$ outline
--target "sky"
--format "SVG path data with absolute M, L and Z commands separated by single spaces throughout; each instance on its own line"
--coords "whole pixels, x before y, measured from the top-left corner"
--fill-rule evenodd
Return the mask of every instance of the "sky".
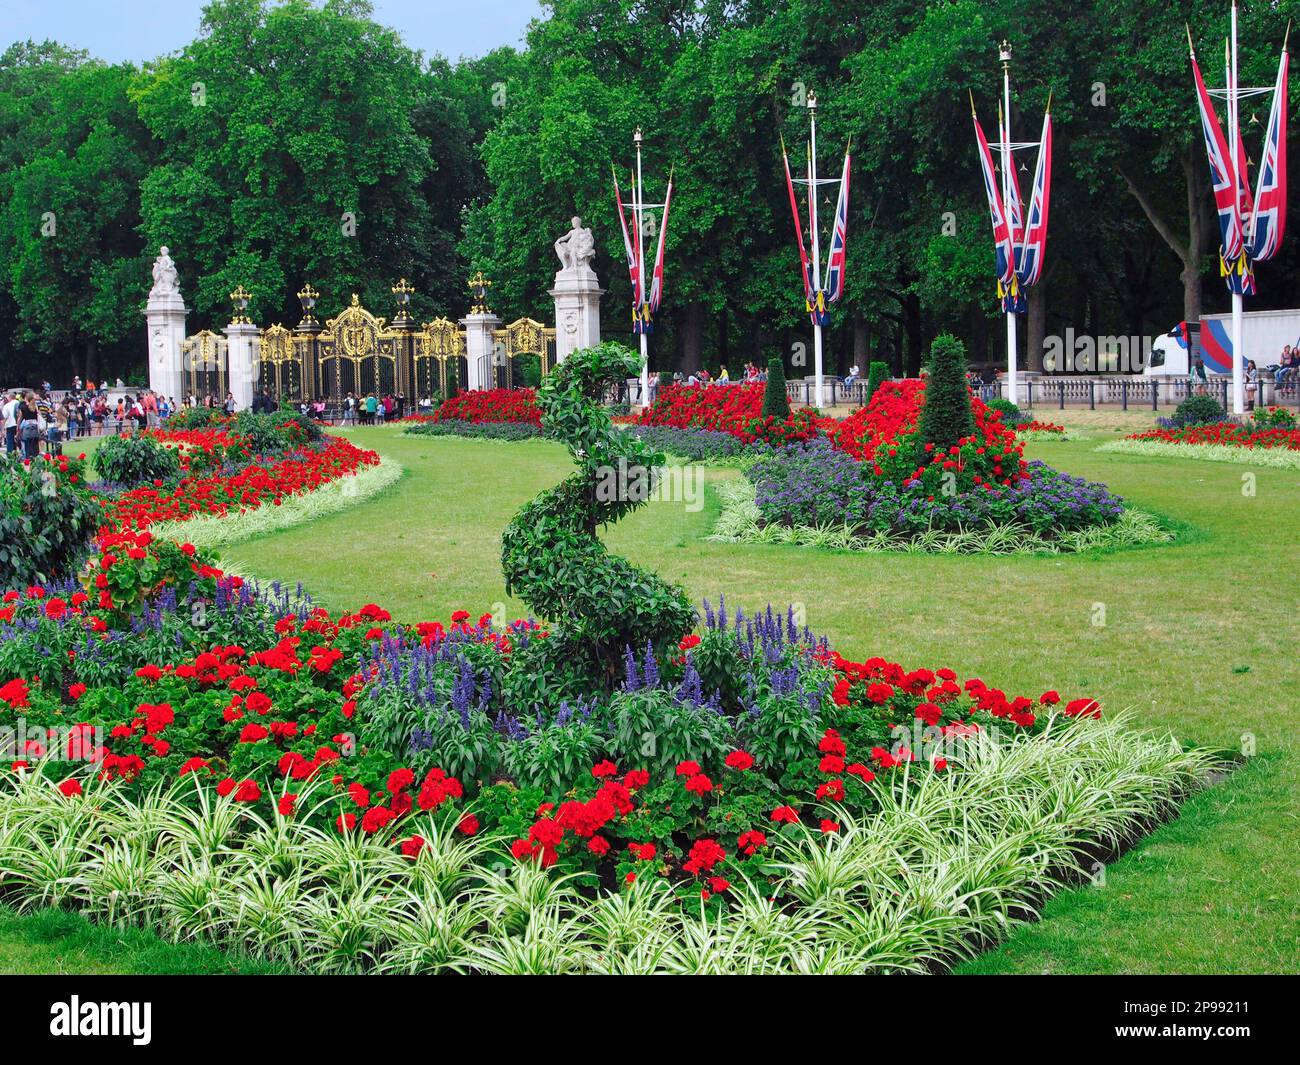
M 0 0 L 0 52 L 16 41 L 50 39 L 85 50 L 110 62 L 129 60 L 138 63 L 178 49 L 196 36 L 204 0 Z M 520 46 L 529 21 L 541 12 L 537 0 L 372 0 L 376 22 L 398 28 L 407 45 L 428 55 L 439 53 L 450 59 L 479 56 L 503 45 Z

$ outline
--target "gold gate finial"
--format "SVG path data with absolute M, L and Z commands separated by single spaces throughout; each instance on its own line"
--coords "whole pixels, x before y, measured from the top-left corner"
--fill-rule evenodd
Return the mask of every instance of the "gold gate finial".
M 232 320 L 232 324 L 251 324 L 251 320 L 246 315 L 247 308 L 251 299 L 252 293 L 245 290 L 241 283 L 229 296 L 234 305 L 236 313 Z
M 472 300 L 471 307 L 471 313 L 478 314 L 487 314 L 491 313 L 487 300 L 488 289 L 492 288 L 492 281 L 487 278 L 481 270 L 477 270 L 467 283 L 470 291 Z

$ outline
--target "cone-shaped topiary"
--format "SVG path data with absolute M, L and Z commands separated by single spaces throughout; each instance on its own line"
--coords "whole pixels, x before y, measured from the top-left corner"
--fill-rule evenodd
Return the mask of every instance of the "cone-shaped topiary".
M 890 379 L 890 373 L 888 364 L 882 361 L 872 361 L 869 366 L 866 393 L 866 400 L 868 404 L 880 384 Z
M 634 435 L 615 428 L 599 400 L 605 385 L 637 375 L 641 357 L 617 343 L 608 343 L 575 352 L 543 379 L 536 396 L 544 434 L 567 444 L 578 466 L 574 474 L 525 505 L 503 532 L 502 565 L 508 593 L 519 595 L 537 615 L 553 623 L 545 657 L 557 675 L 581 667 L 593 681 L 613 684 L 625 647 L 644 649 L 649 642 L 659 653 L 676 644 L 693 627 L 696 615 L 683 590 L 607 551 L 595 531 L 646 502 L 664 459 Z
M 790 408 L 782 359 L 778 356 L 771 356 L 768 362 L 768 371 L 761 413 L 764 418 L 771 416 L 783 420 L 790 416 Z
M 967 379 L 966 351 L 962 342 L 950 334 L 944 334 L 935 338 L 931 346 L 929 376 L 925 389 L 925 398 L 919 424 L 918 447 L 932 442 L 936 450 L 946 450 L 963 438 L 972 435 L 976 429 Z

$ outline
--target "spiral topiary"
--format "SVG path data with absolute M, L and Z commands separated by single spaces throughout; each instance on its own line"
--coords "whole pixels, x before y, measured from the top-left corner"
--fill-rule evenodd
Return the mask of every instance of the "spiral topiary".
M 502 564 L 508 593 L 520 595 L 534 613 L 552 623 L 548 655 L 554 665 L 567 671 L 578 662 L 594 680 L 614 683 L 625 647 L 644 648 L 649 643 L 660 649 L 677 642 L 693 627 L 696 615 L 683 590 L 609 552 L 596 534 L 598 526 L 614 522 L 645 502 L 664 459 L 634 435 L 615 428 L 599 400 L 604 385 L 635 376 L 640 370 L 640 357 L 620 344 L 609 342 L 573 353 L 542 380 L 536 396 L 544 434 L 566 443 L 579 467 L 571 476 L 523 506 L 503 535 Z

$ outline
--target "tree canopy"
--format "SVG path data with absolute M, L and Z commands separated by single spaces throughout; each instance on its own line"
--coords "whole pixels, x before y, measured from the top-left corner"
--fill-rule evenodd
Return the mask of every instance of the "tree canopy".
M 954 331 L 977 363 L 1005 359 L 993 284 L 993 256 L 970 119 L 971 95 L 992 138 L 1002 89 L 996 42 L 1011 41 L 1015 139 L 1036 140 L 1050 92 L 1055 126 L 1054 191 L 1045 276 L 1030 292 L 1027 365 L 1035 365 L 1045 333 L 1158 334 L 1183 318 L 1227 306 L 1214 255 L 1217 240 L 1182 26 L 1191 24 L 1207 80 L 1220 81 L 1228 8 L 1219 0 L 1180 0 L 1154 9 L 1108 0 L 1014 6 L 1006 0 L 892 0 L 848 7 L 822 0 L 560 0 L 541 6 L 523 48 L 455 62 L 417 50 L 361 0 L 213 0 L 185 48 L 140 66 L 107 64 L 53 42 L 13 44 L 0 58 L 0 353 L 14 373 L 95 374 L 99 360 L 122 374 L 143 368 L 143 308 L 152 256 L 167 243 L 179 266 L 192 329 L 224 325 L 235 286 L 250 288 L 257 322 L 297 321 L 296 290 L 310 281 L 330 314 L 355 291 L 377 313 L 392 315 L 391 285 L 402 275 L 416 286 L 416 316 L 464 314 L 468 274 L 482 268 L 493 280 L 492 305 L 504 317 L 549 318 L 554 239 L 577 213 L 596 232 L 606 334 L 630 334 L 630 292 L 610 181 L 611 165 L 629 194 L 635 128 L 643 129 L 646 195 L 656 202 L 674 174 L 664 302 L 649 345 L 660 370 L 782 358 L 792 377 L 808 372 L 810 344 L 780 154 L 783 135 L 796 171 L 804 165 L 808 93 L 819 96 L 819 169 L 832 177 L 850 138 L 854 159 L 846 289 L 827 339 L 829 369 L 879 360 L 915 374 L 933 337 Z M 1252 0 L 1241 5 L 1242 82 L 1271 85 L 1285 28 L 1300 0 Z M 1300 265 L 1292 241 L 1261 272 L 1255 307 L 1290 306 L 1300 294 Z M 1253 99 L 1242 109 L 1247 149 L 1257 157 L 1268 103 Z M 834 188 L 820 189 L 820 217 L 830 227 Z M 1026 188 L 1034 155 L 1016 157 Z

